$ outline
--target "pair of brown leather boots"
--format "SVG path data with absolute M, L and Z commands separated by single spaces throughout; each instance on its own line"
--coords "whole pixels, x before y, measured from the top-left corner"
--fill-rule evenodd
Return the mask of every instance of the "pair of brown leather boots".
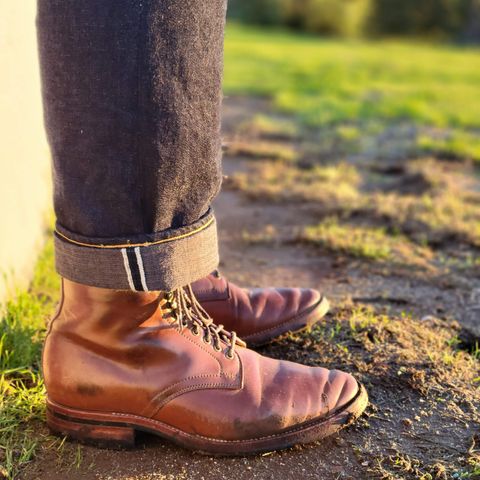
M 252 345 L 261 345 L 289 331 L 299 330 L 320 320 L 328 310 L 328 301 L 315 290 L 301 289 L 270 289 L 244 290 L 228 282 L 216 273 L 188 287 L 168 293 L 118 291 L 91 287 L 64 280 L 62 300 L 56 317 L 51 321 L 44 350 L 43 365 L 48 397 L 47 420 L 52 431 L 75 439 L 111 446 L 133 446 L 136 431 L 152 432 L 185 447 L 206 453 L 239 455 L 279 449 L 320 439 L 337 431 L 345 424 L 360 415 L 367 405 L 367 391 L 348 373 L 267 358 L 247 348 L 242 338 Z

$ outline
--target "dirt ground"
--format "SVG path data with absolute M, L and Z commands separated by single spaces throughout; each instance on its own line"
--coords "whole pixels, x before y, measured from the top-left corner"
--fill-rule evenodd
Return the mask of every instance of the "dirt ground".
M 262 349 L 265 354 L 313 365 L 344 368 L 358 376 L 368 388 L 372 404 L 358 424 L 321 443 L 250 458 L 211 458 L 176 448 L 154 437 L 144 437 L 135 451 L 109 451 L 52 440 L 44 426 L 38 426 L 42 446 L 37 457 L 19 477 L 24 480 L 68 480 L 251 479 L 476 479 L 480 478 L 480 355 L 477 343 L 480 329 L 480 281 L 479 246 L 461 224 L 453 231 L 428 229 L 425 221 L 420 233 L 435 236 L 424 243 L 414 238 L 419 229 L 398 221 L 400 236 L 372 233 L 373 229 L 395 219 L 384 210 L 380 216 L 373 208 L 346 208 L 348 192 L 339 201 L 340 187 L 326 201 L 316 184 L 300 190 L 302 180 L 307 186 L 313 154 L 305 154 L 309 146 L 288 128 L 252 130 L 250 121 L 259 110 L 269 113 L 267 101 L 231 98 L 226 100 L 224 125 L 228 145 L 223 169 L 228 178 L 215 205 L 220 227 L 221 273 L 244 286 L 293 285 L 319 288 L 331 299 L 332 311 L 322 324 L 311 331 L 290 335 Z M 394 191 L 402 201 L 421 190 L 423 194 L 443 181 L 443 167 L 470 179 L 469 166 L 435 158 L 436 183 L 416 166 L 419 160 L 398 154 L 377 165 L 376 158 L 369 157 L 369 179 L 362 184 L 362 196 L 369 195 L 380 182 L 383 193 Z M 364 159 L 346 151 L 331 159 L 331 155 L 318 156 L 337 169 L 347 161 L 361 171 Z M 308 229 L 331 217 L 333 211 L 340 223 L 331 231 Z M 371 250 L 358 252 L 353 238 L 359 230 L 373 245 Z M 282 175 L 269 191 L 255 186 L 271 173 Z M 268 164 L 271 171 L 266 172 L 263 157 L 275 157 Z M 338 244 L 348 225 L 346 242 Z M 292 160 L 300 151 L 303 158 Z M 471 194 L 480 191 L 477 184 Z

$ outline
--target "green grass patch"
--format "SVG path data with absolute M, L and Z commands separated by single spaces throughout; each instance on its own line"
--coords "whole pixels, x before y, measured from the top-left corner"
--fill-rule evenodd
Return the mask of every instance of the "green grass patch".
M 330 40 L 278 30 L 260 29 L 232 24 L 227 28 L 225 90 L 231 94 L 248 94 L 267 95 L 273 98 L 276 106 L 285 111 L 297 114 L 309 125 L 323 125 L 348 121 L 382 120 L 387 121 L 408 119 L 424 125 L 459 127 L 480 127 L 480 60 L 478 48 L 423 44 L 410 42 L 361 42 Z
M 442 157 L 453 158 L 466 158 L 480 163 L 480 137 L 469 132 L 459 130 L 455 130 L 445 135 L 441 136 L 440 138 L 425 134 L 418 137 L 418 146 L 426 152 L 435 154 Z
M 380 228 L 345 225 L 340 224 L 336 218 L 328 218 L 318 225 L 305 227 L 301 237 L 305 241 L 322 247 L 337 253 L 344 253 L 356 257 L 371 259 L 388 259 L 392 254 L 394 239 L 387 235 L 384 229 Z
M 47 320 L 51 314 L 58 299 L 59 285 L 59 278 L 54 271 L 53 252 L 53 241 L 50 240 L 41 254 L 37 264 L 31 286 L 28 291 L 18 291 L 14 298 L 3 305 L 0 320 L 0 478 L 13 479 L 20 468 L 34 456 L 38 441 L 33 433 L 32 421 L 44 418 L 44 398 L 45 392 L 40 370 L 41 351 Z
M 357 224 L 346 221 L 341 221 L 336 217 L 326 217 L 320 224 L 307 226 L 303 228 L 297 238 L 298 241 L 324 249 L 337 255 L 343 255 L 376 262 L 383 266 L 389 266 L 395 269 L 396 273 L 415 270 L 427 272 L 432 272 L 436 270 L 431 263 L 435 258 L 434 254 L 430 248 L 416 244 L 404 235 L 391 233 L 384 228 L 368 224 Z

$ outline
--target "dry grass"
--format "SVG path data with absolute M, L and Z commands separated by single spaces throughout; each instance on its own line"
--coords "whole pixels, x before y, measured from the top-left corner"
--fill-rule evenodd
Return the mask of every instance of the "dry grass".
M 289 163 L 294 162 L 298 159 L 298 152 L 291 146 L 280 143 L 268 142 L 260 142 L 254 143 L 237 140 L 230 142 L 227 146 L 227 154 L 230 155 L 252 159 L 265 160 L 271 160 Z
M 304 363 L 351 370 L 368 388 L 372 402 L 366 418 L 350 432 L 345 443 L 353 449 L 367 478 L 389 480 L 480 479 L 480 351 L 477 342 L 463 340 L 463 331 L 457 322 L 465 312 L 439 318 L 400 311 L 403 298 L 387 296 L 393 284 L 400 291 L 402 282 L 442 292 L 455 288 L 459 295 L 466 295 L 478 283 L 480 260 L 480 179 L 477 171 L 467 159 L 453 162 L 437 157 L 421 156 L 410 148 L 418 133 L 417 129 L 404 124 L 398 130 L 372 129 L 370 136 L 359 138 L 354 128 L 327 129 L 321 133 L 303 130 L 301 135 L 283 142 L 293 144 L 300 155 L 295 162 L 251 162 L 230 180 L 229 186 L 261 206 L 280 204 L 286 210 L 299 212 L 299 217 L 289 216 L 289 222 L 279 221 L 255 233 L 243 232 L 246 243 L 275 245 L 281 242 L 309 247 L 308 254 L 331 259 L 335 274 L 362 292 L 362 286 L 352 280 L 352 271 L 359 279 L 380 275 L 386 282 L 385 289 L 372 298 L 373 307 L 345 300 L 323 324 L 306 333 L 290 335 L 264 349 L 263 353 Z M 243 142 L 262 142 L 262 135 L 248 136 L 250 131 L 246 128 L 241 135 Z M 442 311 L 441 292 L 436 306 Z
M 359 197 L 358 185 L 360 177 L 355 167 L 345 164 L 341 164 L 337 166 L 316 166 L 312 168 L 303 169 L 292 166 L 264 162 L 255 166 L 247 173 L 238 173 L 233 176 L 230 183 L 232 187 L 244 192 L 249 198 L 257 200 L 268 200 L 274 202 L 318 202 L 332 209 L 340 206 L 345 207 L 349 205 L 353 209 Z
M 349 162 L 341 157 L 338 161 L 304 167 L 301 162 L 282 164 L 263 162 L 250 168 L 249 172 L 236 173 L 230 180 L 230 186 L 241 191 L 251 199 L 285 203 L 298 202 L 315 204 L 319 217 L 327 217 L 335 214 L 344 218 L 350 216 L 362 216 L 374 225 L 382 224 L 390 231 L 404 234 L 419 244 L 436 245 L 453 241 L 461 242 L 476 247 L 480 247 L 480 195 L 478 178 L 470 168 L 451 167 L 433 159 L 405 159 L 393 165 L 373 167 L 367 163 L 359 167 L 356 157 Z

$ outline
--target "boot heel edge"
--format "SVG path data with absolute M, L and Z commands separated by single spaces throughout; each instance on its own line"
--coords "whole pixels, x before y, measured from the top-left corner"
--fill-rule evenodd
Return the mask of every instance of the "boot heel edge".
M 59 436 L 66 437 L 67 439 L 103 448 L 114 449 L 134 448 L 135 444 L 135 428 L 125 425 L 120 425 L 104 424 L 72 418 L 54 411 L 49 408 L 47 410 L 47 424 L 52 434 Z

